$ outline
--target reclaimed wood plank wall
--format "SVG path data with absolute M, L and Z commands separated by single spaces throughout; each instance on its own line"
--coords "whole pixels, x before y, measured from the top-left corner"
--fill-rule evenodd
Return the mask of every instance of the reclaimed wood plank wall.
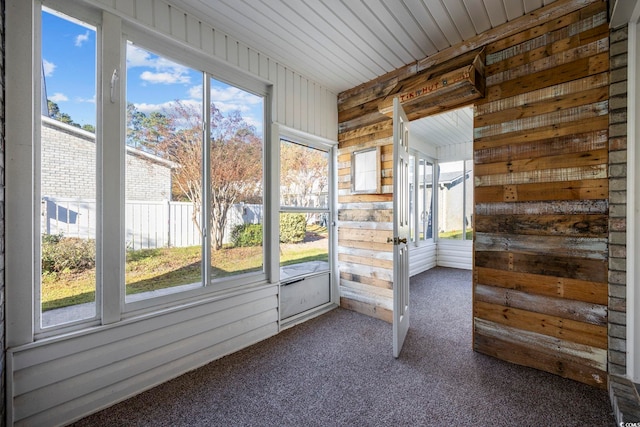
M 341 306 L 390 321 L 392 313 L 392 247 L 385 242 L 392 234 L 392 122 L 376 108 L 406 81 L 420 73 L 428 75 L 472 51 L 484 47 L 486 86 L 484 99 L 474 101 L 475 225 L 473 289 L 474 350 L 512 362 L 530 366 L 601 387 L 606 386 L 607 354 L 608 160 L 609 33 L 605 0 L 558 0 L 534 14 L 494 29 L 439 54 L 411 64 L 338 96 L 339 136 L 339 250 Z M 355 195 L 351 192 L 351 152 L 374 146 L 382 147 L 381 194 Z M 412 119 L 456 107 L 449 104 L 429 106 L 411 113 Z
M 391 91 L 398 81 L 395 76 L 371 89 L 366 88 L 342 94 L 338 101 L 339 130 L 338 139 L 338 256 L 340 275 L 340 300 L 343 307 L 387 321 L 392 322 L 393 257 L 392 245 L 386 242 L 393 234 L 392 155 L 392 120 L 377 111 L 377 101 Z M 353 194 L 351 188 L 351 157 L 353 152 L 372 147 L 381 147 L 381 194 Z
M 474 127 L 475 183 L 474 349 L 508 361 L 533 367 L 604 388 L 607 376 L 608 189 L 609 34 L 606 2 L 596 2 L 582 9 L 486 46 L 486 98 L 476 103 Z

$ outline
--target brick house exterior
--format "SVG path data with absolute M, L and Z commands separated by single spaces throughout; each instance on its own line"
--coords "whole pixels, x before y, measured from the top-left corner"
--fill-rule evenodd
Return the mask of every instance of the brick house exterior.
M 42 155 L 41 160 L 42 170 L 41 195 L 46 196 L 85 199 L 95 199 L 96 186 L 95 181 L 96 172 L 95 135 L 86 131 L 46 117 L 42 117 Z M 174 163 L 127 146 L 126 162 L 127 166 L 126 180 L 127 200 L 163 201 L 171 199 L 172 171 Z

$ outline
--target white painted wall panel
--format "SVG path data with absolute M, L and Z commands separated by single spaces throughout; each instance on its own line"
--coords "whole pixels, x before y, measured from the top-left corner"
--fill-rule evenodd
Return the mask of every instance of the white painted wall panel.
M 153 26 L 153 0 L 137 0 L 135 4 L 136 10 L 136 19 L 148 26 Z
M 75 336 L 40 342 L 11 350 L 9 354 L 14 375 L 12 388 L 14 400 L 13 414 L 16 425 L 37 425 L 52 424 L 52 419 L 62 422 L 85 415 L 87 410 L 74 412 L 89 395 L 93 404 L 86 407 L 92 409 L 112 404 L 146 388 L 161 383 L 203 364 L 277 333 L 277 286 L 268 285 L 227 298 L 221 298 L 186 309 L 173 311 L 141 320 L 124 322 L 92 333 L 80 333 Z M 121 388 L 129 389 L 128 393 L 113 392 Z M 148 371 L 156 371 L 155 375 L 149 376 Z M 233 339 L 234 345 L 225 344 Z
M 128 0 L 116 0 L 116 9 L 128 15 L 132 15 L 135 16 L 135 7 L 136 7 L 135 3 Z
M 202 49 L 201 36 L 200 22 L 194 17 L 188 14 L 186 18 L 187 41 L 188 43 L 201 49 Z
M 427 244 L 423 244 L 419 246 L 411 246 L 409 250 L 409 273 L 410 277 L 435 267 L 437 262 L 437 247 L 435 243 L 429 243 Z
M 8 413 L 15 425 L 41 425 L 64 424 L 124 399 L 229 353 L 278 333 L 278 286 L 266 285 L 201 302 L 141 318 L 131 319 L 53 339 L 48 339 L 10 349 L 7 355 L 8 392 L 10 401 Z M 248 46 L 244 45 L 163 0 L 84 0 L 84 2 L 100 8 L 137 26 L 168 36 L 184 47 L 209 57 L 214 65 L 226 64 L 249 76 L 253 76 L 274 86 L 271 120 L 299 130 L 333 140 L 337 139 L 337 98 L 335 94 Z
M 227 52 L 226 54 L 227 48 L 226 35 L 219 31 L 214 30 L 215 40 L 214 38 L 215 44 L 214 42 L 215 47 L 214 52 L 216 57 L 226 61 L 227 57 Z
M 178 9 L 171 7 L 170 10 L 170 34 L 176 39 L 182 41 L 187 41 L 186 30 L 186 14 Z
M 170 19 L 170 15 L 171 11 L 168 5 L 164 2 L 154 1 L 153 9 L 154 11 L 154 17 L 153 28 L 166 34 L 169 34 L 170 25 L 171 25 Z
M 263 79 L 268 80 L 269 80 L 270 74 L 270 62 L 267 56 L 263 54 L 259 54 L 259 74 Z
M 215 30 L 205 25 L 201 25 L 200 27 L 201 37 L 200 35 L 202 51 L 209 55 L 213 56 L 215 51 L 215 47 L 214 43 L 215 33 L 214 35 Z
M 260 76 L 261 75 L 260 70 L 260 57 L 259 53 L 249 48 L 247 48 L 249 58 L 248 69 L 250 72 L 252 74 Z
M 439 240 L 437 246 L 437 266 L 456 268 L 471 270 L 473 263 L 473 246 L 472 241 L 457 241 Z

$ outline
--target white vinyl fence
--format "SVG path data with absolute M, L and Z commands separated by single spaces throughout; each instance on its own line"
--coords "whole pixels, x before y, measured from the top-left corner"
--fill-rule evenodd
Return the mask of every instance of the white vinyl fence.
M 125 239 L 128 250 L 167 247 L 182 247 L 198 245 L 202 242 L 200 231 L 192 219 L 194 208 L 191 202 L 157 201 L 127 201 L 125 205 L 125 214 L 126 228 Z M 42 234 L 61 234 L 65 237 L 96 238 L 96 201 L 92 200 L 52 197 L 42 197 Z M 237 204 L 230 208 L 225 233 L 224 243 L 230 242 L 231 230 L 237 225 L 247 223 L 260 223 L 262 218 L 262 205 Z

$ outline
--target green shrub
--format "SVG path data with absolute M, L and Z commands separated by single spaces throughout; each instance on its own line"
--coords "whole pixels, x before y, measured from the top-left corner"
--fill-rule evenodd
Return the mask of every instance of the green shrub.
M 304 214 L 282 213 L 280 215 L 280 243 L 299 243 L 304 240 L 306 232 L 306 218 Z
M 233 246 L 238 247 L 261 246 L 263 238 L 262 224 L 242 224 L 237 226 L 232 230 L 231 239 Z
M 50 273 L 75 270 L 76 271 L 84 271 L 95 267 L 95 256 L 96 252 L 95 245 L 95 240 L 63 237 L 61 233 L 57 235 L 42 235 L 42 271 L 45 273 Z

